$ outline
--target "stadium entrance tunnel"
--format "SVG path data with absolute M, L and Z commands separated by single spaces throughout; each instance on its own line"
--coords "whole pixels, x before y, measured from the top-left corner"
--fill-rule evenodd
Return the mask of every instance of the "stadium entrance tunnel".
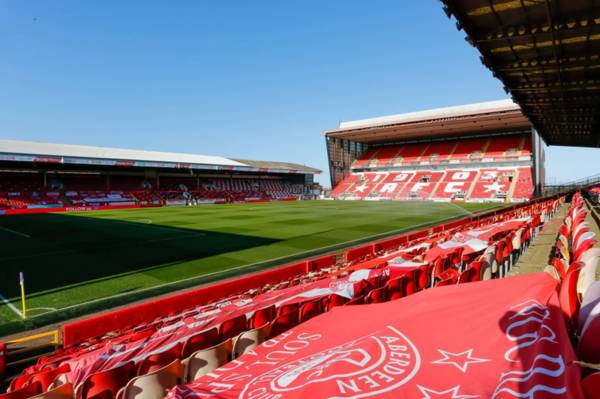
M 24 273 L 29 300 L 45 294 L 55 293 L 60 297 L 60 292 L 66 289 L 88 286 L 90 295 L 101 298 L 100 285 L 114 279 L 114 285 L 108 294 L 123 293 L 147 286 L 188 278 L 248 263 L 231 257 L 225 265 L 222 256 L 209 265 L 205 262 L 194 264 L 195 260 L 200 260 L 242 250 L 271 244 L 281 241 L 277 239 L 205 230 L 201 230 L 155 224 L 150 219 L 118 220 L 66 214 L 41 214 L 5 217 L 0 219 L 0 239 L 3 248 L 0 254 L 1 271 L 0 294 L 8 299 L 19 297 L 19 271 Z M 186 262 L 178 268 L 172 266 Z M 50 302 L 44 306 L 54 306 Z

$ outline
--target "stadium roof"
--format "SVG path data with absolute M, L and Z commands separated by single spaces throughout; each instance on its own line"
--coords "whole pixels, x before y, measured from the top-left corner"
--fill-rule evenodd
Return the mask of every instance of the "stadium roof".
M 457 26 L 465 30 L 468 41 L 480 51 L 482 61 L 503 84 L 548 144 L 561 145 L 599 147 L 600 142 L 600 3 L 596 0 L 443 0 L 448 15 L 454 15 L 458 21 Z
M 500 100 L 466 105 L 449 107 L 346 122 L 340 123 L 339 128 L 324 132 L 327 136 L 346 139 L 359 142 L 371 143 L 441 137 L 465 135 L 476 135 L 491 132 L 507 131 L 524 128 L 528 129 L 531 125 L 521 112 L 519 106 L 510 100 Z
M 9 161 L 93 165 L 116 166 L 151 167 L 166 168 L 253 171 L 280 173 L 321 173 L 320 170 L 302 165 L 290 163 L 265 161 L 245 161 L 216 156 L 209 156 L 192 154 L 137 150 L 47 143 L 12 140 L 0 140 L 0 161 Z

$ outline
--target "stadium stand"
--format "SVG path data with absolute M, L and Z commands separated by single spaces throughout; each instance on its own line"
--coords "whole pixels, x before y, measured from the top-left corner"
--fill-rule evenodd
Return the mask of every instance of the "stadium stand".
M 5 173 L 0 175 L 0 179 L 7 184 L 0 187 L 0 209 L 21 209 L 33 207 L 56 206 L 56 207 L 71 206 L 79 207 L 90 206 L 132 205 L 144 203 L 166 203 L 167 201 L 180 200 L 191 202 L 208 199 L 218 199 L 225 202 L 255 200 L 298 199 L 305 193 L 305 186 L 301 184 L 277 180 L 243 179 L 214 179 L 199 180 L 199 188 L 196 188 L 197 183 L 196 179 L 171 177 L 162 181 L 159 188 L 155 188 L 143 178 L 126 177 L 112 178 L 108 184 L 102 176 L 91 175 L 58 175 L 54 177 L 54 189 L 33 184 L 40 178 L 25 179 L 24 183 L 18 179 L 13 179 Z
M 328 148 L 333 189 L 330 196 L 335 199 L 405 200 L 416 199 L 440 201 L 509 202 L 520 202 L 531 199 L 544 174 L 542 146 L 536 146 L 537 152 L 533 151 L 533 142 L 540 140 L 531 130 L 530 124 L 522 115 L 518 107 L 511 100 L 462 106 L 341 123 L 339 128 L 325 132 Z M 373 177 L 375 173 L 386 174 L 383 184 L 375 184 Z M 411 180 L 404 181 L 405 176 Z
M 159 300 L 152 303 L 152 310 L 166 309 L 162 315 L 147 314 L 144 322 L 140 304 L 131 308 L 64 326 L 65 347 L 52 355 L 40 358 L 37 364 L 28 368 L 10 383 L 11 397 L 23 391 L 23 398 L 57 389 L 62 384 L 74 390 L 77 398 L 95 397 L 106 388 L 111 398 L 122 388 L 125 395 L 130 386 L 169 367 L 175 362 L 182 362 L 185 366 L 175 373 L 178 377 L 160 388 L 167 389 L 181 382 L 189 382 L 225 364 L 246 351 L 333 307 L 358 303 L 379 303 L 401 298 L 432 287 L 503 277 L 546 221 L 551 219 L 565 199 L 557 198 L 533 203 L 494 213 L 485 217 L 470 217 L 433 228 L 349 249 L 341 261 L 329 256 L 291 266 L 293 270 L 304 271 L 270 283 L 264 271 L 261 278 L 246 279 L 259 285 L 245 287 L 240 282 L 220 283 L 230 286 L 229 291 L 215 286 L 215 299 L 194 305 L 187 300 L 179 300 L 182 306 L 179 310 L 171 302 L 163 308 Z M 575 249 L 575 258 L 580 259 L 587 244 L 581 242 Z M 187 365 L 196 364 L 198 359 L 211 366 L 189 369 Z M 131 374 L 116 372 L 117 368 L 132 364 L 127 370 L 136 370 Z M 136 317 L 137 322 L 127 322 L 127 313 Z M 186 298 L 200 298 L 197 293 L 191 292 Z M 37 381 L 44 376 L 43 388 Z M 285 267 L 275 272 L 280 274 Z
M 196 155 L 42 143 L 7 140 L 0 140 L 0 210 L 2 214 L 19 213 L 36 213 L 65 210 L 75 208 L 79 210 L 128 207 L 259 201 L 309 199 L 319 194 L 315 192 L 314 176 L 319 170 L 302 165 L 282 162 L 242 160 Z
M 487 201 L 516 202 L 530 199 L 533 195 L 534 185 L 531 167 L 518 167 L 525 161 L 531 159 L 531 150 L 522 150 L 524 143 L 530 141 L 523 135 L 496 138 L 465 140 L 428 144 L 412 144 L 401 147 L 387 147 L 374 151 L 369 151 L 368 158 L 362 158 L 353 163 L 352 172 L 341 181 L 331 192 L 331 197 L 339 199 L 414 199 L 448 201 L 453 200 L 482 202 Z M 392 163 L 388 157 L 392 153 L 408 155 L 396 157 Z M 382 159 L 377 158 L 382 152 L 387 157 Z M 428 165 L 435 165 L 437 169 L 428 169 Z M 493 169 L 486 166 L 495 164 L 499 165 Z M 384 167 L 386 171 L 377 171 L 379 167 Z M 464 168 L 455 168 L 463 164 Z M 406 185 L 398 184 L 406 181 Z

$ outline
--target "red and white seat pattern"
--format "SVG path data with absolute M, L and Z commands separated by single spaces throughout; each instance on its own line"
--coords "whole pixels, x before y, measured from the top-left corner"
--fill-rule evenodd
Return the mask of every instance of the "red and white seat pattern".
M 464 199 L 472 184 L 477 174 L 476 170 L 448 170 L 444 178 L 438 186 L 432 197 L 436 199 L 453 199 L 460 194 L 462 199 Z
M 482 201 L 524 201 L 533 197 L 534 187 L 531 163 L 532 151 L 531 138 L 526 133 L 513 135 L 398 145 L 369 148 L 351 167 L 352 172 L 339 182 L 331 192 L 331 198 L 356 199 L 427 199 L 443 201 L 453 200 Z
M 447 200 L 481 201 L 492 200 L 501 201 L 510 200 L 521 201 L 530 199 L 534 191 L 531 168 L 522 167 L 518 168 L 505 168 L 461 169 L 437 170 L 414 170 L 383 172 L 352 173 L 342 180 L 331 192 L 332 198 L 347 199 L 397 199 L 401 200 L 416 199 Z
M 470 198 L 476 200 L 482 200 L 498 198 L 505 198 L 510 189 L 515 172 L 515 169 L 491 169 L 487 168 L 481 170 L 478 178 L 471 193 Z M 520 197 L 523 198 L 530 198 L 531 194 L 527 197 Z
M 351 196 L 354 198 L 364 199 L 375 189 L 385 181 L 387 177 L 387 173 L 372 172 L 374 173 L 366 173 L 362 174 L 359 178 L 355 180 L 353 185 L 350 188 Z

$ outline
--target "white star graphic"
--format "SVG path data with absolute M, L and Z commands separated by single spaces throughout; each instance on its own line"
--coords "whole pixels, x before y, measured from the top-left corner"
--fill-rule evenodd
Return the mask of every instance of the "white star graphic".
M 470 349 L 463 352 L 458 353 L 454 353 L 450 352 L 440 349 L 437 350 L 442 354 L 443 358 L 432 362 L 432 364 L 448 364 L 456 366 L 460 370 L 464 373 L 466 373 L 469 363 L 478 363 L 489 362 L 489 359 L 477 358 L 472 356 L 473 349 Z
M 357 186 L 356 185 L 355 192 L 359 192 L 363 193 L 367 188 L 367 185 L 365 184 L 361 184 L 363 185 Z
M 485 189 L 485 193 L 486 192 L 494 191 L 497 192 L 503 189 L 505 185 L 498 182 L 493 182 L 492 184 L 484 185 Z
M 459 394 L 458 392 L 461 386 L 456 386 L 450 389 L 443 391 L 436 391 L 424 387 L 419 385 L 416 385 L 424 396 L 420 399 L 433 399 L 438 398 L 443 399 L 441 398 L 452 399 L 463 399 L 476 398 L 480 395 L 475 395 Z

